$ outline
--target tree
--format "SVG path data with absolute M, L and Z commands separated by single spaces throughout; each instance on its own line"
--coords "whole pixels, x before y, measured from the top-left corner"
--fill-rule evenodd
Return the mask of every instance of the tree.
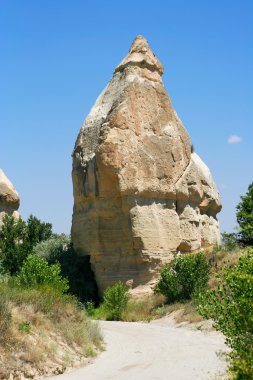
M 27 251 L 29 248 L 26 243 L 27 239 L 27 230 L 25 222 L 21 218 L 17 219 L 6 215 L 3 220 L 3 224 L 0 233 L 0 254 L 2 265 L 3 270 L 7 272 L 12 275 L 16 274 L 27 256 Z
M 30 215 L 27 221 L 27 241 L 28 239 L 30 245 L 33 247 L 40 242 L 48 240 L 53 235 L 52 230 L 52 224 L 43 222 L 36 217 L 32 215 Z
M 154 291 L 163 294 L 167 298 L 167 302 L 170 303 L 182 300 L 191 299 L 199 290 L 207 287 L 209 271 L 207 259 L 204 254 L 200 252 L 201 253 L 179 255 L 173 259 L 170 263 L 165 265 L 161 270 L 159 280 L 155 287 Z
M 108 316 L 109 319 L 114 320 L 120 320 L 123 312 L 127 307 L 128 302 L 129 300 L 129 296 L 127 287 L 121 282 L 117 282 L 112 286 L 107 288 L 105 291 L 103 298 L 104 303 L 104 307 L 107 311 L 109 315 Z
M 240 227 L 240 234 L 239 232 L 240 239 L 243 243 L 249 245 L 253 245 L 253 183 L 251 183 L 248 188 L 248 190 L 245 196 L 241 196 L 241 202 L 236 206 L 237 211 L 236 215 L 237 217 L 237 221 Z
M 248 253 L 240 257 L 239 262 L 233 267 L 224 267 L 217 275 L 217 288 L 207 291 L 200 296 L 198 309 L 201 315 L 208 319 L 210 318 L 214 321 L 216 326 L 226 337 L 226 342 L 232 350 L 229 354 L 230 360 L 230 367 L 234 375 L 233 379 L 240 380 L 246 380 L 253 379 L 253 286 L 253 249 L 249 248 Z
M 24 261 L 33 251 L 34 246 L 38 243 L 52 236 L 52 224 L 42 222 L 34 216 L 30 216 L 26 222 L 20 218 L 16 219 L 11 216 L 6 215 L 3 220 L 3 224 L 0 230 L 0 254 L 1 266 L 5 271 L 11 275 L 17 274 L 21 268 Z

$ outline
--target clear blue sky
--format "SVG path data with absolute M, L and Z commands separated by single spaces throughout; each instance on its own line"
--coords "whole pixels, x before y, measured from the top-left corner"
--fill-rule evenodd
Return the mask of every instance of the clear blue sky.
M 126 54 L 133 39 L 139 33 L 148 39 L 151 47 L 165 67 L 164 82 L 177 112 L 188 131 L 197 152 L 210 168 L 220 191 L 224 207 L 220 217 L 222 230 L 232 231 L 236 224 L 235 206 L 253 178 L 253 0 L 214 0 L 188 1 L 172 0 L 120 1 L 36 0 L 0 0 L 0 165 L 20 193 L 21 199 L 21 214 L 25 218 L 31 213 L 46 221 L 52 222 L 55 231 L 69 233 L 72 213 L 71 153 L 79 130 L 96 98 L 110 79 L 116 66 Z

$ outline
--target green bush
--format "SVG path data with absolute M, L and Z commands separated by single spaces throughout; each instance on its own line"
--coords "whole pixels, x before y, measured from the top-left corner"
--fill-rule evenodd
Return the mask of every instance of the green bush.
M 34 246 L 39 242 L 48 239 L 52 234 L 52 224 L 42 222 L 35 217 L 31 215 L 26 222 L 20 218 L 16 219 L 10 216 L 6 215 L 3 220 L 3 224 L 0 230 L 0 257 L 2 270 L 9 273 L 10 275 L 14 275 L 18 273 L 28 255 L 32 253 Z
M 17 283 L 22 286 L 30 288 L 43 285 L 48 285 L 56 289 L 62 293 L 66 292 L 69 288 L 67 279 L 61 277 L 61 268 L 59 263 L 49 265 L 46 260 L 35 255 L 29 255 L 24 263 L 18 276 L 17 277 Z
M 192 254 L 177 255 L 172 262 L 164 266 L 161 271 L 159 280 L 155 288 L 155 292 L 163 294 L 169 303 L 177 301 L 190 299 L 201 289 L 207 287 L 209 271 L 207 260 L 203 253 L 198 253 Z
M 98 302 L 98 291 L 93 272 L 92 273 L 89 256 L 81 256 L 77 254 L 70 240 L 70 237 L 63 234 L 57 235 L 56 234 L 49 239 L 41 242 L 34 247 L 34 253 L 47 260 L 49 264 L 60 263 L 62 275 L 68 279 L 69 283 L 69 292 L 77 296 L 80 301 L 85 302 L 92 300 L 96 305 Z
M 226 343 L 232 348 L 232 352 L 230 353 L 231 367 L 235 379 L 240 380 L 253 379 L 253 250 L 249 250 L 248 253 L 240 258 L 238 263 L 232 268 L 224 268 L 217 275 L 218 286 L 213 290 L 209 290 L 202 294 L 198 309 L 201 315 L 206 318 L 210 318 L 214 320 L 217 328 L 226 336 Z
M 103 301 L 104 301 L 103 306 L 108 313 L 108 319 L 115 320 L 120 320 L 121 318 L 122 313 L 127 307 L 129 296 L 127 287 L 121 282 L 118 282 L 112 286 L 107 288 L 104 294 Z
M 173 302 L 182 298 L 181 295 L 183 291 L 183 288 L 181 283 L 180 282 L 178 275 L 173 268 L 169 265 L 166 265 L 161 269 L 159 281 L 155 287 L 155 292 L 163 294 L 166 298 L 168 302 Z

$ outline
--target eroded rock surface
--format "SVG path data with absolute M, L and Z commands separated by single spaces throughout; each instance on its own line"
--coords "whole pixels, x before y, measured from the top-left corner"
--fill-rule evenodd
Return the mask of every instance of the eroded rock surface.
M 73 154 L 73 174 L 74 205 L 72 227 L 72 239 L 76 250 L 81 254 L 89 256 L 100 292 L 120 279 L 129 285 L 135 293 L 148 291 L 156 281 L 161 265 L 171 260 L 177 251 L 186 252 L 219 243 L 220 238 L 219 227 L 216 215 L 221 209 L 220 197 L 209 170 L 196 153 L 191 153 L 191 144 L 189 136 L 173 108 L 172 104 L 162 82 L 163 67 L 151 50 L 145 38 L 138 36 L 134 41 L 127 56 L 116 69 L 112 79 L 96 101 L 78 135 Z
M 18 217 L 19 217 L 18 209 L 19 207 L 19 196 L 17 192 L 12 184 L 1 169 L 0 170 L 0 226 L 2 225 L 2 221 L 5 215 L 7 214 L 11 216 Z

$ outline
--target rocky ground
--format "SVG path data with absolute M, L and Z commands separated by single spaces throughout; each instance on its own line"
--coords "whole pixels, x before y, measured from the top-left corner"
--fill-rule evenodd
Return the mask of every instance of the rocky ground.
M 210 380 L 223 378 L 226 371 L 226 363 L 222 354 L 226 349 L 222 335 L 209 329 L 205 321 L 203 325 L 175 325 L 171 318 L 166 317 L 149 323 L 107 322 L 101 322 L 101 326 L 104 333 L 107 348 L 92 364 L 80 369 L 55 377 L 46 378 L 49 380 L 76 380 L 80 379 L 91 380 L 156 380 L 170 379 L 177 380 Z

